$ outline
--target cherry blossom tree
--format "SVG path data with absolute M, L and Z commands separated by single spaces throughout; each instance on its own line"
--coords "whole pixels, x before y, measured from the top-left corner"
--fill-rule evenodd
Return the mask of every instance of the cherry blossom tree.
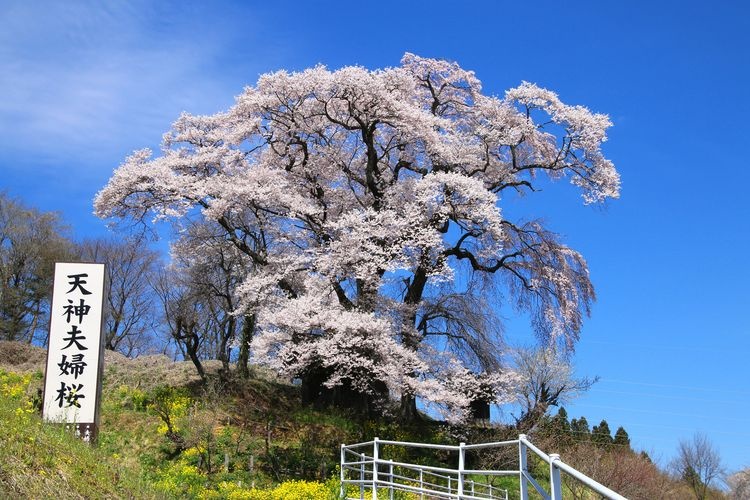
M 246 88 L 229 111 L 209 116 L 182 115 L 164 137 L 161 155 L 140 149 L 126 159 L 94 201 L 99 217 L 141 221 L 169 219 L 179 224 L 198 219 L 215 225 L 249 263 L 245 279 L 237 288 L 237 313 L 254 317 L 253 350 L 255 357 L 290 375 L 300 376 L 313 366 L 325 370 L 328 386 L 348 385 L 365 393 L 385 384 L 400 399 L 403 418 L 417 417 L 415 400 L 438 404 L 452 415 L 463 415 L 472 397 L 490 387 L 497 402 L 511 398 L 515 375 L 501 366 L 502 336 L 491 310 L 492 297 L 500 288 L 506 301 L 530 315 L 533 328 L 544 343 L 573 348 L 594 295 L 585 260 L 538 220 L 510 220 L 500 211 L 503 197 L 535 194 L 544 178 L 567 179 L 581 190 L 584 203 L 599 203 L 619 195 L 619 175 L 600 150 L 610 123 L 607 116 L 562 103 L 555 93 L 526 82 L 498 97 L 483 94 L 477 76 L 454 63 L 406 54 L 398 67 L 372 71 L 356 66 L 332 71 L 320 65 L 297 73 L 281 71 L 261 76 L 256 85 Z M 201 252 L 200 245 L 181 245 L 179 252 Z
M 727 480 L 728 485 L 730 489 L 730 498 L 732 499 L 741 500 L 750 496 L 750 468 L 746 468 L 731 475 Z

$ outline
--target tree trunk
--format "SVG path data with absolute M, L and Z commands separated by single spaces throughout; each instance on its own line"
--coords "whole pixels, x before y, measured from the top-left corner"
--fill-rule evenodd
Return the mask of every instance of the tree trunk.
M 41 315 L 41 301 L 37 301 L 33 315 L 33 319 L 29 328 L 29 337 L 27 342 L 30 346 L 33 343 L 35 331 L 36 331 L 40 315 Z
M 189 322 L 177 317 L 176 324 L 175 339 L 179 344 L 182 339 L 182 344 L 186 353 L 193 363 L 204 385 L 207 381 L 206 375 L 198 354 L 198 350 L 200 343 L 200 338 L 195 332 L 195 323 Z
M 243 324 L 240 342 L 240 347 L 237 365 L 237 373 L 242 378 L 249 378 L 249 347 L 252 340 L 256 321 L 256 316 L 254 315 L 246 315 L 244 319 Z
M 415 307 L 420 303 L 427 281 L 427 273 L 425 267 L 420 265 L 415 271 L 414 276 L 409 286 L 404 299 L 404 303 Z M 401 421 L 406 423 L 417 422 L 421 419 L 416 407 L 416 399 L 415 395 L 408 393 L 404 393 L 401 398 L 401 402 L 399 414 Z M 405 320 L 403 342 L 406 348 L 416 352 L 422 339 L 415 334 L 406 333 L 416 326 L 416 308 Z M 409 376 L 416 377 L 416 373 L 410 373 Z
M 402 394 L 399 415 L 400 420 L 405 423 L 412 423 L 420 421 L 421 417 L 416 407 L 416 399 L 414 395 L 410 394 Z
M 235 318 L 231 316 L 226 320 L 226 325 L 222 326 L 222 334 L 220 340 L 217 356 L 222 364 L 222 368 L 221 373 L 225 376 L 229 374 L 229 368 L 230 354 L 227 348 L 230 339 L 234 338 L 235 330 Z
M 199 358 L 195 349 L 187 348 L 188 356 L 189 356 L 195 367 L 201 379 L 204 384 L 206 383 L 206 376 L 205 371 Z
M 516 424 L 515 426 L 518 432 L 522 434 L 526 434 L 532 432 L 537 426 L 545 414 L 549 406 L 546 402 L 539 402 L 527 412 L 522 414 L 521 417 L 516 420 Z

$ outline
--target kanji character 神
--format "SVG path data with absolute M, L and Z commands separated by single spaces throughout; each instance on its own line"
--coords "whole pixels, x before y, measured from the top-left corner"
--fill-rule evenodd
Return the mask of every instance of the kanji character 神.
M 66 322 L 70 324 L 71 316 L 75 315 L 78 319 L 79 325 L 82 321 L 84 316 L 88 314 L 91 308 L 91 307 L 84 303 L 84 299 L 80 299 L 80 302 L 78 306 L 74 306 L 72 300 L 68 299 L 69 305 L 64 306 L 65 312 L 62 314 L 66 316 Z

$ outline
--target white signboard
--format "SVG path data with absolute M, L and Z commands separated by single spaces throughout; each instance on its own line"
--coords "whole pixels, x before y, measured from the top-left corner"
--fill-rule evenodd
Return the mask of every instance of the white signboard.
M 101 332 L 104 298 L 105 264 L 77 263 L 55 263 L 53 296 L 50 313 L 50 331 L 44 393 L 43 413 L 45 420 L 64 423 L 89 424 L 87 433 L 96 433 L 103 355 Z

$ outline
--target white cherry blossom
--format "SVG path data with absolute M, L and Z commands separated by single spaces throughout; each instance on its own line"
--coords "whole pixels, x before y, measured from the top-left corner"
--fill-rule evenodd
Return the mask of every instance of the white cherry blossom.
M 235 314 L 254 314 L 258 321 L 253 348 L 256 358 L 291 376 L 300 376 L 311 366 L 323 366 L 330 374 L 327 386 L 345 383 L 364 391 L 373 391 L 373 381 L 385 382 L 392 396 L 401 396 L 403 414 L 415 413 L 414 398 L 436 405 L 454 417 L 465 416 L 470 400 L 492 389 L 492 400 L 506 401 L 515 378 L 502 362 L 502 339 L 490 320 L 477 321 L 467 304 L 482 293 L 482 281 L 503 287 L 505 300 L 528 314 L 541 340 L 573 348 L 594 295 L 585 260 L 538 221 L 508 220 L 501 209 L 505 196 L 534 195 L 540 175 L 567 179 L 580 189 L 585 203 L 597 203 L 619 196 L 620 176 L 601 150 L 610 122 L 607 116 L 562 103 L 555 93 L 525 82 L 500 97 L 484 95 L 478 77 L 455 63 L 406 54 L 398 67 L 373 71 L 357 66 L 332 71 L 321 65 L 299 72 L 280 71 L 261 76 L 256 85 L 245 88 L 231 109 L 211 116 L 181 115 L 164 137 L 160 154 L 140 149 L 127 158 L 94 200 L 99 217 L 140 221 L 167 219 L 179 226 L 197 218 L 210 225 L 244 257 L 247 267 L 235 292 L 240 305 Z M 194 252 L 210 259 L 210 248 L 185 238 L 173 247 L 186 263 Z M 490 306 L 474 315 L 491 318 Z

